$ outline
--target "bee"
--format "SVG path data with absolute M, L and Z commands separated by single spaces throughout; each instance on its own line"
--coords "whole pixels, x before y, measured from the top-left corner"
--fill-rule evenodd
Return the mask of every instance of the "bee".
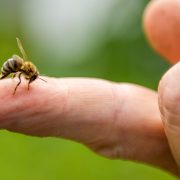
M 3 79 L 9 75 L 10 75 L 11 73 L 13 78 L 17 76 L 18 76 L 19 81 L 16 86 L 14 90 L 13 94 L 14 96 L 17 89 L 21 82 L 21 76 L 23 75 L 28 81 L 28 91 L 31 83 L 38 78 L 46 82 L 46 81 L 40 78 L 39 76 L 39 72 L 36 67 L 31 61 L 27 61 L 27 56 L 25 51 L 19 38 L 16 38 L 18 47 L 22 55 L 22 57 L 21 57 L 17 55 L 13 55 L 12 58 L 11 58 L 4 62 L 3 66 L 2 64 L 0 79 Z

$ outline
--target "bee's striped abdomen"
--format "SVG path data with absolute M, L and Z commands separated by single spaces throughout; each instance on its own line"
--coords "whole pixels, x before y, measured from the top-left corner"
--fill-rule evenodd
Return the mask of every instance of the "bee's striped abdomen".
M 8 76 L 11 72 L 12 73 L 19 71 L 22 65 L 22 63 L 18 61 L 14 60 L 16 59 L 11 58 L 7 60 L 3 65 L 1 69 L 1 72 L 4 77 Z

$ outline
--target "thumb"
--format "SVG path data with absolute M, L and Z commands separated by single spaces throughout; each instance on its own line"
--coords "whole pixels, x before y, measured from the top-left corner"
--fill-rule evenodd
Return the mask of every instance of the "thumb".
M 159 85 L 159 105 L 164 125 L 165 132 L 167 136 L 172 153 L 177 163 L 179 168 L 180 168 L 180 63 L 178 63 L 169 70 L 164 76 L 161 81 Z

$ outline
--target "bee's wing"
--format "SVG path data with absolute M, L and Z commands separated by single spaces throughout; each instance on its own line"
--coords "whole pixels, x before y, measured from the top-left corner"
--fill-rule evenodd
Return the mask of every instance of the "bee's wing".
M 21 59 L 21 57 L 17 55 L 13 55 L 12 58 L 17 61 L 23 64 L 24 61 L 22 57 Z
M 27 60 L 27 56 L 25 51 L 19 38 L 16 38 L 19 49 L 22 55 L 24 60 Z

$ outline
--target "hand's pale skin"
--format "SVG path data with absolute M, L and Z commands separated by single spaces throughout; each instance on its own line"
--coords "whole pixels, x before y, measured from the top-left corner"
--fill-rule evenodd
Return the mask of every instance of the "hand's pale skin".
M 157 95 L 155 92 L 139 86 L 127 84 L 118 84 L 96 79 L 67 79 L 45 78 L 48 83 L 45 83 L 38 80 L 32 83 L 30 91 L 27 90 L 27 82 L 23 81 L 21 85 L 14 96 L 12 94 L 17 81 L 10 79 L 2 80 L 0 84 L 0 104 L 2 104 L 0 111 L 0 126 L 9 130 L 36 136 L 52 136 L 61 137 L 77 141 L 84 144 L 94 151 L 104 156 L 111 158 L 120 158 L 143 162 L 168 170 L 174 173 L 178 170 L 170 151 L 163 128 L 158 106 Z
M 179 12 L 180 6 L 180 0 L 152 0 L 147 7 L 144 14 L 144 28 L 148 39 L 153 48 L 162 56 L 174 64 L 180 60 L 180 10 Z M 167 72 L 160 82 L 158 94 L 159 96 L 159 102 L 161 114 L 165 131 L 174 158 L 178 165 L 178 170 L 180 167 L 180 122 L 180 103 L 179 105 L 180 91 L 179 81 L 180 73 L 180 65 L 179 63 L 176 65 Z
M 180 10 L 180 0 L 151 0 L 149 4 L 145 10 L 144 17 L 144 29 L 148 38 L 149 41 L 153 48 L 162 56 L 166 59 L 173 63 L 179 61 L 180 57 L 180 49 L 179 51 L 180 43 L 180 13 L 179 8 Z
M 177 175 L 180 164 L 180 120 L 180 64 L 177 65 L 170 69 L 162 79 L 160 84 L 158 93 L 143 87 L 131 84 L 121 84 L 109 82 L 104 80 L 76 78 L 68 79 L 60 79 L 44 77 L 48 83 L 37 80 L 31 84 L 30 91 L 27 91 L 27 82 L 24 80 L 14 96 L 12 94 L 17 80 L 8 79 L 0 81 L 0 128 L 35 136 L 41 136 L 45 137 L 49 136 L 67 138 L 82 143 L 97 153 L 108 158 L 119 159 L 126 159 L 149 164 L 163 169 Z M 154 37 L 153 33 L 159 31 L 158 27 L 162 25 L 157 21 L 153 21 L 155 17 L 161 15 L 162 7 L 166 10 L 170 6 L 165 3 L 179 3 L 180 0 L 156 0 L 151 3 L 162 2 L 147 8 L 144 19 L 145 29 L 150 42 L 156 50 L 169 60 L 175 62 L 179 52 L 177 47 L 178 43 L 175 38 L 169 42 L 173 51 L 163 50 L 166 41 L 164 39 L 168 38 L 173 30 L 173 21 L 180 30 L 180 24 L 177 23 L 178 16 L 170 21 L 169 27 L 170 31 L 165 31 L 163 42 L 158 37 L 162 38 L 160 33 Z M 175 9 L 167 12 L 172 14 L 179 10 L 178 5 L 172 6 Z M 151 27 L 157 27 L 157 30 Z M 158 105 L 158 96 L 159 98 L 159 106 Z

